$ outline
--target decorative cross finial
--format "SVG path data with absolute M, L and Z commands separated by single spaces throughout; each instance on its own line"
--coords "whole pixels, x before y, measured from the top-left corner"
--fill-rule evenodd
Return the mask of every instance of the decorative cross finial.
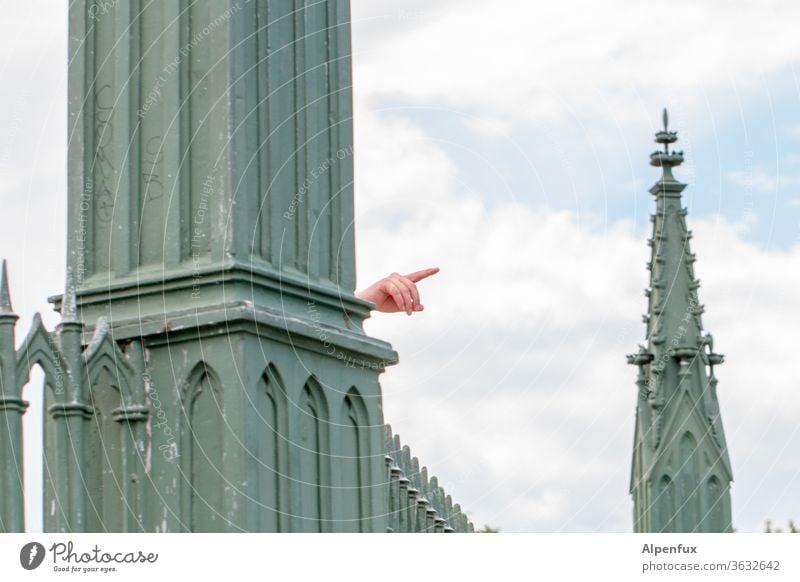
M 663 136 L 673 137 L 673 142 L 677 139 L 676 132 L 669 132 L 668 128 L 668 124 L 669 120 L 667 108 L 663 107 L 662 118 L 664 127 L 663 132 L 658 132 L 657 137 L 659 134 Z M 672 142 L 668 140 L 663 140 L 656 139 L 664 144 L 664 153 L 669 154 L 668 144 Z
M 677 131 L 670 131 L 668 127 L 669 120 L 668 111 L 664 108 L 662 114 L 662 118 L 664 129 L 655 133 L 655 139 L 656 143 L 663 145 L 663 151 L 657 151 L 651 154 L 651 165 L 660 166 L 664 169 L 664 180 L 674 181 L 671 172 L 671 168 L 680 165 L 683 160 L 683 156 L 682 152 L 670 151 L 669 146 L 678 140 Z

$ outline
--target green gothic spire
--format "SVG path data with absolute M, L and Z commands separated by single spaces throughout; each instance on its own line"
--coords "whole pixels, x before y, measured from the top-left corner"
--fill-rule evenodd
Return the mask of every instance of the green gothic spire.
M 664 129 L 655 133 L 655 140 L 662 148 L 650 154 L 651 165 L 662 168 L 662 175 L 649 191 L 656 199 L 656 213 L 652 215 L 653 235 L 648 242 L 651 248 L 650 283 L 644 294 L 648 297 L 648 313 L 643 317 L 646 324 L 646 345 L 640 346 L 638 353 L 628 356 L 628 362 L 638 367 L 638 400 L 630 492 L 634 499 L 634 530 L 638 532 L 725 532 L 731 530 L 730 484 L 732 473 L 718 405 L 714 366 L 723 363 L 723 356 L 714 353 L 712 335 L 703 332 L 702 317 L 704 310 L 698 299 L 699 282 L 694 273 L 695 256 L 690 249 L 692 233 L 686 226 L 687 210 L 681 206 L 681 193 L 687 185 L 674 178 L 673 169 L 683 162 L 683 152 L 669 149 L 678 139 L 676 131 L 669 131 L 667 109 L 663 113 Z

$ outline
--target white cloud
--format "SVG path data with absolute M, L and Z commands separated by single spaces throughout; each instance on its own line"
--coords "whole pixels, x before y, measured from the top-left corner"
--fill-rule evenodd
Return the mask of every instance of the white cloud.
M 768 171 L 761 167 L 756 167 L 745 170 L 734 170 L 726 173 L 726 177 L 729 182 L 751 195 L 755 192 L 773 194 L 783 193 L 788 195 L 787 199 L 789 206 L 796 206 L 798 201 L 796 194 L 800 181 L 800 174 L 780 168 L 773 171 Z
M 747 171 L 743 170 L 730 171 L 727 176 L 729 182 L 748 191 L 756 190 L 760 192 L 768 192 L 775 191 L 778 186 L 778 182 L 776 178 L 762 169 L 756 169 Z
M 800 58 L 800 47 L 795 41 L 795 24 L 800 16 L 799 4 L 785 0 L 767 4 L 739 1 L 722 9 L 716 1 L 675 0 L 667 6 L 618 0 L 606 2 L 575 0 L 548 3 L 511 0 L 490 3 L 476 0 L 441 0 L 434 11 L 411 7 L 414 19 L 400 17 L 397 5 L 364 0 L 353 1 L 358 78 L 356 93 L 364 98 L 393 97 L 420 103 L 437 103 L 495 115 L 498 124 L 547 119 L 561 122 L 600 115 L 617 123 L 652 115 L 649 99 L 678 101 L 690 112 L 706 112 L 708 91 L 724 90 L 729 108 L 736 110 L 749 89 L 763 87 L 764 77 Z

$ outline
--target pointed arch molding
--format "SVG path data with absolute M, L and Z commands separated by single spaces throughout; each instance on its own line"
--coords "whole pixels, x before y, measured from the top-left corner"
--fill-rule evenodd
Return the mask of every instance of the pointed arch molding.
M 44 512 L 45 528 L 49 531 L 82 531 L 102 529 L 108 519 L 118 519 L 113 529 L 124 530 L 137 519 L 138 491 L 133 484 L 141 481 L 143 470 L 139 465 L 137 444 L 144 441 L 144 421 L 149 415 L 144 396 L 144 352 L 140 339 L 128 340 L 124 352 L 114 338 L 105 319 L 98 320 L 94 336 L 86 345 L 83 340 L 85 327 L 76 317 L 74 306 L 74 289 L 68 281 L 67 294 L 72 300 L 64 303 L 61 322 L 53 333 L 47 330 L 39 314 L 34 315 L 31 327 L 17 350 L 14 345 L 14 326 L 17 320 L 7 300 L 0 306 L 0 325 L 4 326 L 0 345 L 3 385 L 0 394 L 0 409 L 24 414 L 29 404 L 21 398 L 23 391 L 31 378 L 31 369 L 38 365 L 44 373 L 46 416 L 44 424 L 45 460 L 47 468 L 43 494 L 46 505 L 61 507 L 61 513 Z M 15 420 L 9 423 L 11 456 L 18 467 L 22 464 L 22 422 Z M 20 529 L 19 521 L 24 513 L 19 498 L 15 500 L 13 529 Z M 113 463 L 106 462 L 103 442 L 114 448 Z M 120 423 L 137 421 L 129 432 L 106 420 Z M 13 487 L 0 482 L 0 488 L 11 491 Z M 96 401 L 103 403 L 96 409 L 94 405 Z M 129 505 L 122 506 L 123 497 Z M 96 508 L 93 500 L 100 500 Z
M 343 400 L 340 414 L 340 418 L 344 419 L 346 414 L 350 413 L 356 415 L 359 425 L 363 427 L 367 427 L 372 425 L 372 419 L 370 416 L 368 408 L 360 391 L 355 386 L 351 386 L 347 392 Z
M 222 431 L 224 427 L 223 386 L 216 371 L 205 361 L 201 360 L 194 365 L 182 385 L 181 394 L 180 467 L 183 477 L 181 481 L 181 497 L 182 527 L 184 531 L 201 532 L 224 531 L 226 523 L 222 513 L 224 481 L 223 470 L 223 444 Z
M 727 531 L 730 527 L 730 523 L 727 523 L 728 508 L 726 506 L 726 496 L 727 486 L 723 484 L 716 474 L 712 474 L 706 481 L 704 487 L 705 501 L 704 510 L 706 518 L 710 526 L 710 531 Z
M 340 443 L 339 452 L 341 456 L 337 461 L 339 494 L 338 504 L 341 508 L 343 522 L 338 528 L 343 531 L 362 532 L 368 529 L 367 521 L 372 513 L 371 496 L 371 485 L 374 481 L 374 476 L 371 470 L 373 453 L 369 437 L 370 419 L 367 408 L 358 389 L 353 385 L 342 399 L 337 425 Z
M 84 351 L 83 357 L 86 363 L 86 373 L 89 391 L 96 385 L 103 370 L 107 371 L 113 380 L 111 387 L 120 391 L 121 406 L 112 412 L 112 419 L 118 422 L 146 420 L 148 413 L 148 409 L 145 403 L 144 376 L 145 372 L 143 347 L 140 341 L 130 342 L 124 353 L 113 339 L 108 321 L 103 318 L 99 321 L 93 338 Z
M 296 422 L 298 434 L 296 445 L 298 462 L 295 482 L 298 489 L 300 527 L 302 531 L 320 532 L 331 531 L 332 495 L 331 440 L 330 408 L 321 384 L 313 374 L 306 380 L 301 391 Z
M 255 440 L 248 443 L 248 449 L 253 460 L 251 467 L 255 490 L 253 495 L 257 514 L 255 526 L 259 532 L 281 532 L 290 530 L 289 513 L 280 509 L 290 507 L 289 450 L 289 401 L 285 383 L 275 364 L 271 363 L 259 374 L 253 408 L 254 421 L 260 429 L 252 432 Z
M 31 327 L 25 339 L 20 347 L 16 352 L 16 365 L 17 395 L 21 397 L 22 390 L 30 380 L 30 372 L 34 365 L 39 365 L 44 372 L 47 384 L 51 385 L 57 394 L 66 381 L 66 375 L 63 365 L 63 359 L 52 334 L 46 330 L 38 312 L 34 317 Z
M 98 322 L 94 336 L 84 349 L 80 344 L 80 334 L 84 326 L 76 322 L 63 323 L 55 333 L 48 332 L 38 313 L 34 316 L 31 328 L 22 344 L 15 352 L 15 397 L 3 399 L 6 406 L 14 405 L 23 413 L 28 404 L 21 397 L 23 388 L 30 382 L 30 370 L 38 364 L 45 374 L 45 384 L 53 390 L 54 403 L 48 411 L 55 416 L 82 416 L 88 420 L 93 414 L 90 395 L 92 389 L 97 383 L 102 371 L 106 370 L 114 380 L 112 386 L 120 391 L 122 405 L 113 412 L 113 418 L 118 422 L 144 420 L 148 417 L 148 409 L 145 405 L 143 376 L 144 372 L 143 350 L 140 341 L 129 342 L 126 352 L 122 351 L 112 336 L 108 322 L 102 317 Z M 77 331 L 77 344 L 74 338 L 67 340 L 64 336 Z
M 732 472 L 726 448 L 720 447 L 717 441 L 713 438 L 711 426 L 701 413 L 689 389 L 685 388 L 681 392 L 679 401 L 672 406 L 662 430 L 662 442 L 661 447 L 668 448 L 678 445 L 687 432 L 691 433 L 696 442 L 696 446 L 704 452 L 711 455 L 712 467 L 721 466 L 725 477 L 728 481 L 732 481 Z M 656 463 L 656 473 L 668 458 L 662 455 Z
M 675 531 L 675 522 L 676 514 L 674 484 L 673 479 L 667 474 L 663 474 L 659 479 L 656 494 L 653 504 L 657 509 L 656 514 L 657 518 L 656 531 L 663 532 L 670 532 Z

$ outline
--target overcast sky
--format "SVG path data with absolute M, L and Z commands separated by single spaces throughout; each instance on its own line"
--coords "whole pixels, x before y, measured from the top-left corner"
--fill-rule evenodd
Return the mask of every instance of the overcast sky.
M 734 525 L 740 531 L 761 531 L 766 518 L 781 523 L 800 518 L 800 387 L 796 363 L 800 317 L 800 47 L 796 33 L 800 7 L 796 2 L 747 2 L 675 1 L 658 4 L 629 1 L 582 2 L 354 0 L 357 249 L 360 287 L 390 272 L 437 265 L 442 273 L 421 285 L 426 312 L 412 316 L 376 314 L 368 323 L 368 333 L 392 342 L 402 361 L 383 376 L 385 418 L 480 527 L 485 522 L 506 531 L 631 531 L 632 507 L 628 487 L 636 393 L 635 372 L 624 360 L 643 339 L 651 196 L 646 192 L 659 175 L 647 162 L 665 105 L 688 161 L 675 173 L 690 185 L 685 192 L 706 325 L 727 362 L 718 370 L 720 402 L 735 478 L 732 490 Z M 14 307 L 21 316 L 19 335 L 26 331 L 33 313 L 42 310 L 50 327 L 57 323 L 44 298 L 61 290 L 65 252 L 66 140 L 66 8 L 60 0 L 4 2 L 0 38 L 0 253 L 9 259 Z

